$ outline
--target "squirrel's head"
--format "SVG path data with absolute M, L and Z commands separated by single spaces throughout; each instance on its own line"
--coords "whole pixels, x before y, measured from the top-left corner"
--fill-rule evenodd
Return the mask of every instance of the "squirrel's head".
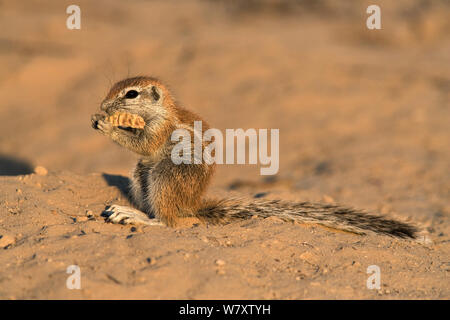
M 100 109 L 110 115 L 117 111 L 132 111 L 132 113 L 138 114 L 146 118 L 166 118 L 171 105 L 173 105 L 173 100 L 167 88 L 155 78 L 149 77 L 135 77 L 122 80 L 113 85 L 103 102 L 101 104 Z

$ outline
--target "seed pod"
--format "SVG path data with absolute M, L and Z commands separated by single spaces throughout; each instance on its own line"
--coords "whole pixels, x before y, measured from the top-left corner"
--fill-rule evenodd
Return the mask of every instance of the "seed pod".
M 122 112 L 117 112 L 108 118 L 108 119 L 110 123 L 114 126 L 130 127 L 133 128 L 143 129 L 145 125 L 145 122 L 143 118 L 138 115 Z

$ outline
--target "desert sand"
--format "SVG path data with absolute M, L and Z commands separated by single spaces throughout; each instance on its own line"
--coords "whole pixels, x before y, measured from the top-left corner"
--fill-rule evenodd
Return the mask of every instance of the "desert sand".
M 366 29 L 366 7 L 373 2 L 309 1 L 200 1 L 77 1 L 81 9 L 81 30 L 66 29 L 66 5 L 58 1 L 2 1 L 0 8 L 0 149 L 0 299 L 450 299 L 450 168 L 450 102 L 450 7 L 447 1 L 376 1 L 382 9 L 382 30 Z M 90 120 L 113 82 L 132 75 L 156 75 L 171 87 L 180 103 L 204 117 L 214 128 L 280 128 L 280 170 L 276 176 L 261 177 L 258 165 L 220 165 L 208 195 L 216 197 L 234 196 L 339 203 L 411 222 L 423 228 L 432 242 L 427 244 L 376 235 L 359 236 L 315 226 L 285 223 L 275 218 L 255 219 L 218 226 L 204 225 L 192 220 L 175 229 L 161 226 L 136 227 L 106 223 L 101 214 L 107 204 L 127 204 L 127 177 L 137 157 L 91 129 Z M 81 271 L 81 290 L 66 288 L 67 266 L 78 265 Z M 367 289 L 368 266 L 378 265 L 381 272 L 381 289 Z

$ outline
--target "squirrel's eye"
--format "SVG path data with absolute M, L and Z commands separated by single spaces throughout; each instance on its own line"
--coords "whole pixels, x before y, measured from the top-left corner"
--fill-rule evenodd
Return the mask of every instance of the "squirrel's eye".
M 140 94 L 135 90 L 130 90 L 125 94 L 125 98 L 129 99 L 133 99 L 137 97 Z

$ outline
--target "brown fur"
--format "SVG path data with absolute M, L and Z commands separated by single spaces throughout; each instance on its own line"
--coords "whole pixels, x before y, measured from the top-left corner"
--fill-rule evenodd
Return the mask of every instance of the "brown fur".
M 126 130 L 106 124 L 104 120 L 107 116 L 97 114 L 92 117 L 93 126 L 109 136 L 116 142 L 142 156 L 138 162 L 132 176 L 131 197 L 134 205 L 149 216 L 153 216 L 170 226 L 175 226 L 178 220 L 184 217 L 196 217 L 203 221 L 216 224 L 225 223 L 235 220 L 250 218 L 255 215 L 262 217 L 276 216 L 285 221 L 295 221 L 301 223 L 313 223 L 332 228 L 359 234 L 371 232 L 402 238 L 415 238 L 418 231 L 416 227 L 402 222 L 334 205 L 303 202 L 289 202 L 277 200 L 255 200 L 251 202 L 228 199 L 218 201 L 202 199 L 214 171 L 214 165 L 200 164 L 174 164 L 171 159 L 171 151 L 175 144 L 170 138 L 173 131 L 179 127 L 188 128 L 193 131 L 194 121 L 201 120 L 199 116 L 179 106 L 169 91 L 158 79 L 149 77 L 136 77 L 120 81 L 113 86 L 104 101 L 101 108 L 109 116 L 115 112 L 131 112 L 141 117 L 145 122 L 144 128 Z M 143 98 L 137 103 L 128 105 L 129 101 L 122 97 L 129 88 L 138 88 Z M 203 132 L 209 128 L 208 124 L 202 120 Z M 191 151 L 193 148 L 193 139 L 191 139 Z M 159 94 L 152 95 L 155 91 Z

